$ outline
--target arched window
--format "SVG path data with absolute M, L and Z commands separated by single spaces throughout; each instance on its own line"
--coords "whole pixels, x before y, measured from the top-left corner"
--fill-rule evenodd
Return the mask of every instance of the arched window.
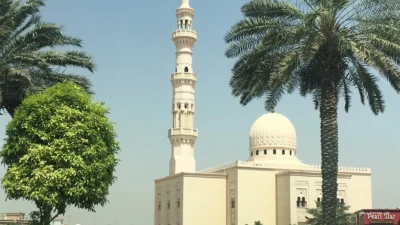
M 298 196 L 297 200 L 296 204 L 297 202 L 297 207 L 301 207 L 301 198 L 299 197 Z
M 185 110 L 186 109 L 188 108 L 188 104 L 186 103 L 184 106 Z
M 167 203 L 167 209 L 170 209 L 170 200 L 168 200 Z
M 292 155 L 292 150 L 290 150 L 290 155 Z
M 188 20 L 185 20 L 185 29 L 186 29 L 190 28 L 188 26 Z
M 252 151 L 250 152 L 251 156 L 253 156 L 253 152 Z
M 259 155 L 259 150 L 256 150 L 256 155 Z
M 265 148 L 264 153 L 265 156 L 267 154 L 267 150 Z
M 184 73 L 185 71 L 186 73 L 190 71 L 189 70 L 188 67 L 185 67 L 184 69 Z
M 276 152 L 276 149 L 273 149 L 273 153 L 275 156 Z
M 177 201 L 177 208 L 180 208 L 180 198 L 178 196 Z
M 179 102 L 177 105 L 178 109 L 181 109 L 181 104 Z
M 305 197 L 302 197 L 301 205 L 303 208 L 307 207 L 307 205 L 306 207 L 307 203 L 305 199 Z
M 285 155 L 285 150 L 282 150 L 282 155 Z
M 235 208 L 236 204 L 235 205 L 236 201 L 235 203 L 235 198 L 232 198 L 231 201 L 231 208 Z
M 340 202 L 343 206 L 345 203 L 343 197 L 340 201 Z
M 320 208 L 321 202 L 321 198 L 319 197 L 318 196 L 316 204 L 318 208 L 319 206 Z

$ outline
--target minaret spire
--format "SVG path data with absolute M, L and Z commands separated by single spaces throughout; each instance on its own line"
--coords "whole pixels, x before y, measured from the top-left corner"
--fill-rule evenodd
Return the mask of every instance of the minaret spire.
M 169 129 L 168 136 L 171 143 L 170 175 L 185 172 L 195 172 L 194 145 L 197 138 L 198 131 L 194 127 L 194 116 L 195 108 L 194 93 L 196 81 L 196 75 L 193 71 L 192 64 L 192 48 L 197 39 L 197 33 L 192 28 L 192 23 L 194 15 L 194 10 L 189 5 L 189 0 L 182 0 L 181 5 L 176 11 L 177 24 L 177 28 L 172 34 L 172 39 L 176 47 L 176 62 L 175 71 L 171 76 L 171 82 L 173 90 L 172 109 L 173 120 L 171 129 Z
M 189 1 L 190 0 L 182 0 L 181 2 L 181 6 L 178 8 L 190 8 Z

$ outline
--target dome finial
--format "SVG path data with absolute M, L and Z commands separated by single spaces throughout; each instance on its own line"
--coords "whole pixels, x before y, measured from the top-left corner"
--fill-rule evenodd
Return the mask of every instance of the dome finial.
M 189 1 L 190 0 L 181 0 L 181 4 L 180 8 L 190 8 Z

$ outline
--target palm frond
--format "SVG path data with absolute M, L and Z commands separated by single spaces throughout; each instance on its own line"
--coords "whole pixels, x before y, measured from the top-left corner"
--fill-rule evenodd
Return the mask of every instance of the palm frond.
M 302 19 L 305 14 L 298 7 L 291 3 L 287 1 L 263 0 L 255 0 L 244 4 L 241 8 L 241 11 L 245 17 L 254 18 L 258 18 L 266 20 L 269 19 L 275 19 L 282 18 L 286 20 L 297 20 Z

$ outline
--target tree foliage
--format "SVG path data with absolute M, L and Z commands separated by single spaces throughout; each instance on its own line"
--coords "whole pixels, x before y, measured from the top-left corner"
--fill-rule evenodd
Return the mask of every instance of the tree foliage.
M 348 211 L 350 207 L 339 203 L 336 208 L 336 224 L 339 225 L 351 225 L 351 218 L 352 214 L 347 212 Z M 323 224 L 322 215 L 322 205 L 319 207 L 311 209 L 307 209 L 307 213 L 311 216 L 306 217 L 308 225 L 319 225 Z
M 77 67 L 86 69 L 93 72 L 96 67 L 91 56 L 82 51 L 70 50 L 62 52 L 54 49 L 58 47 L 82 47 L 82 40 L 67 35 L 63 33 L 63 27 L 56 24 L 43 22 L 40 13 L 40 8 L 45 5 L 43 0 L 0 0 L 0 110 L 4 110 L 13 115 L 16 109 L 28 94 L 38 92 L 59 82 L 70 80 L 90 92 L 91 83 L 88 79 L 80 75 L 65 73 L 65 68 L 70 67 Z
M 230 84 L 234 97 L 240 97 L 240 104 L 245 105 L 254 99 L 265 96 L 265 108 L 272 112 L 283 95 L 298 90 L 302 96 L 312 95 L 316 110 L 320 110 L 321 148 L 322 187 L 324 206 L 323 211 L 324 225 L 335 225 L 336 209 L 338 161 L 338 134 L 337 111 L 339 98 L 343 96 L 346 113 L 351 105 L 353 91 L 359 92 L 361 103 L 367 102 L 375 115 L 384 112 L 385 106 L 382 92 L 378 85 L 378 74 L 386 79 L 397 93 L 400 93 L 400 0 L 395 0 L 251 0 L 241 7 L 244 18 L 234 25 L 226 35 L 224 40 L 230 45 L 225 53 L 227 57 L 238 58 L 232 69 Z
M 14 118 L 7 126 L 6 131 L 7 139 L 0 153 L 1 163 L 7 166 L 7 171 L 0 183 L 7 194 L 7 199 L 22 199 L 34 202 L 39 210 L 31 214 L 33 219 L 43 225 L 48 225 L 50 221 L 59 215 L 64 214 L 68 206 L 73 206 L 91 211 L 98 205 L 106 205 L 109 188 L 116 180 L 114 173 L 117 162 L 116 155 L 119 150 L 119 144 L 115 141 L 116 135 L 113 125 L 107 117 L 109 109 L 102 103 L 92 103 L 92 97 L 83 90 L 71 82 L 65 82 L 51 87 L 40 93 L 29 96 L 16 111 Z

